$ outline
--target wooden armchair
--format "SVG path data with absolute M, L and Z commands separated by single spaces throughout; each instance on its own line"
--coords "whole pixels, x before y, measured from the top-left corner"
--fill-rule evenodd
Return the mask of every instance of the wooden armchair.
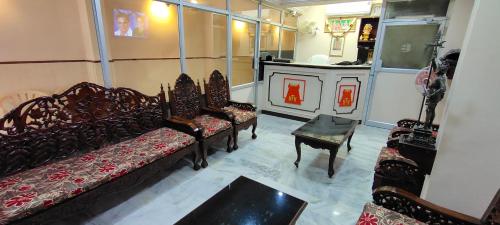
M 232 101 L 230 99 L 229 83 L 218 70 L 214 70 L 210 76 L 208 85 L 204 79 L 204 84 L 207 106 L 210 108 L 217 110 L 221 110 L 229 114 L 232 114 L 234 118 L 233 122 L 233 131 L 234 143 L 233 147 L 235 150 L 239 147 L 237 143 L 238 137 L 238 131 L 246 129 L 253 125 L 252 132 L 252 139 L 256 139 L 257 135 L 255 133 L 257 123 L 256 108 L 251 104 Z
M 197 138 L 199 142 L 199 149 L 202 161 L 201 166 L 204 168 L 208 166 L 207 160 L 207 154 L 208 146 L 228 136 L 227 147 L 227 151 L 231 152 L 231 143 L 233 135 L 231 121 L 233 120 L 232 115 L 229 115 L 223 112 L 207 108 L 201 106 L 201 89 L 200 84 L 196 85 L 188 75 L 183 73 L 177 78 L 173 91 L 171 88 L 169 83 L 168 88 L 168 92 L 170 105 L 171 121 L 183 122 L 201 129 L 201 134 Z M 195 169 L 199 169 L 199 160 L 197 156 L 195 156 Z
M 392 213 L 399 214 L 417 220 L 418 224 L 436 224 L 459 225 L 496 225 L 500 224 L 500 188 L 481 219 L 479 219 L 456 212 L 434 204 L 420 198 L 408 192 L 397 188 L 387 186 L 385 187 L 380 187 L 373 192 L 374 203 L 388 210 Z

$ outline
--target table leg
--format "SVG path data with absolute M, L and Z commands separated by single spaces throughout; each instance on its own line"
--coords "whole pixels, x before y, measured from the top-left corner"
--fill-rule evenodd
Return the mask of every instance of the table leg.
M 347 148 L 348 146 L 348 152 L 350 152 L 351 148 L 351 147 L 350 143 L 353 136 L 354 132 L 348 137 Z
M 330 178 L 334 175 L 334 163 L 338 149 L 338 148 L 334 149 L 330 149 L 329 163 L 328 174 Z
M 297 168 L 298 168 L 299 163 L 301 158 L 301 146 L 300 148 L 301 141 L 296 138 L 295 141 L 295 145 L 296 149 L 297 157 L 296 161 L 294 163 Z

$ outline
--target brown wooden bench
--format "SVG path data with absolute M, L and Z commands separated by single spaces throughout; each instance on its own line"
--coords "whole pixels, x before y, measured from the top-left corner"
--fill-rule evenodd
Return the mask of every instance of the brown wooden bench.
M 88 211 L 88 206 L 95 204 L 98 199 L 137 185 L 152 175 L 171 166 L 188 154 L 198 154 L 196 137 L 201 136 L 201 130 L 183 122 L 167 119 L 168 107 L 163 90 L 156 96 L 147 96 L 129 88 L 105 88 L 95 84 L 83 82 L 70 88 L 61 94 L 36 98 L 23 103 L 0 119 L 0 224 L 11 222 L 18 224 L 49 224 L 55 219 Z

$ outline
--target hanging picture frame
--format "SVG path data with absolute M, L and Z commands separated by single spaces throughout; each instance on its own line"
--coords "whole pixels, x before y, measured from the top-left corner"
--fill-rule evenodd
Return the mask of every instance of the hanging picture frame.
M 341 36 L 332 36 L 329 55 L 332 56 L 343 56 L 343 52 L 344 48 L 345 37 Z

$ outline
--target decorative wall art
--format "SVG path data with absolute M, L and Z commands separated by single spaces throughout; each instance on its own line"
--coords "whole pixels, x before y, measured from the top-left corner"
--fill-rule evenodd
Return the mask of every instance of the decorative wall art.
M 343 77 L 337 82 L 337 86 L 334 101 L 334 111 L 338 114 L 352 114 L 356 109 L 357 111 L 361 81 L 359 81 L 357 77 Z
M 336 36 L 332 36 L 329 55 L 332 56 L 342 56 L 343 54 L 345 38 L 343 37 Z
M 269 76 L 269 83 L 268 102 L 270 107 L 278 107 L 284 109 L 291 109 L 314 113 L 320 109 L 323 81 L 318 75 L 308 74 L 296 74 L 275 72 Z
M 358 20 L 354 17 L 350 18 L 330 17 L 326 19 L 326 20 L 324 32 L 326 33 L 330 33 L 335 34 L 335 33 L 342 34 L 348 32 L 354 32 L 356 29 L 356 20 Z

